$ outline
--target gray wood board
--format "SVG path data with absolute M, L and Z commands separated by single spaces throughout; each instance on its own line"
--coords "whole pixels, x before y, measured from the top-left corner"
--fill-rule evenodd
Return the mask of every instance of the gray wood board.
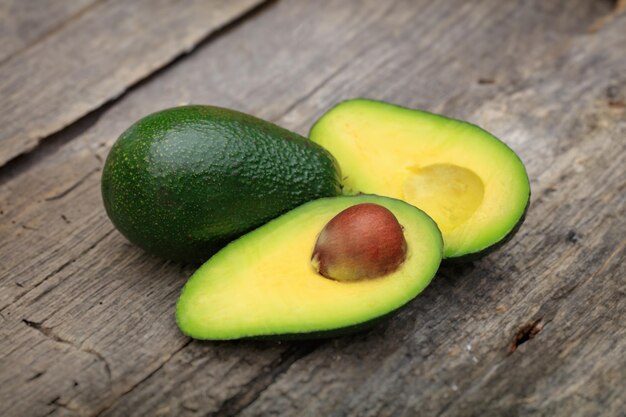
M 586 1 L 536 2 L 494 2 L 371 2 L 279 2 L 207 44 L 85 121 L 84 127 L 64 131 L 63 143 L 6 170 L 0 180 L 0 402 L 7 416 L 35 415 L 136 416 L 174 415 L 395 416 L 618 415 L 623 406 L 626 341 L 624 327 L 626 176 L 625 122 L 626 78 L 626 18 L 620 17 L 591 35 L 586 29 L 608 12 L 608 4 Z M 189 102 L 217 104 L 246 111 L 303 133 L 319 115 L 342 98 L 368 96 L 463 118 L 487 128 L 510 144 L 525 161 L 532 181 L 533 199 L 527 221 L 513 241 L 491 256 L 469 265 L 443 268 L 431 286 L 390 323 L 365 334 L 318 342 L 277 344 L 260 342 L 202 343 L 189 341 L 178 332 L 172 316 L 177 295 L 192 268 L 161 261 L 128 244 L 106 220 L 99 194 L 99 174 L 104 156 L 118 135 L 135 119 L 161 108 Z
M 191 0 L 183 2 L 174 0 L 111 0 L 98 2 L 31 46 L 0 64 L 0 150 L 0 166 L 16 156 L 35 147 L 41 139 L 59 130 L 123 93 L 127 88 L 181 55 L 190 51 L 208 35 L 262 2 L 258 0 Z
M 0 64 L 14 54 L 35 44 L 56 31 L 61 30 L 65 25 L 85 12 L 97 2 L 103 0 L 75 0 L 71 1 L 63 0 L 2 0 L 0 4 L 0 52 Z

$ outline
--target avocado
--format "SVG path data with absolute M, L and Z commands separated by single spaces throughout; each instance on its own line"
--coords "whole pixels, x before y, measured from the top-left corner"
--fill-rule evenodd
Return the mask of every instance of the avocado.
M 102 195 L 106 212 L 117 229 L 133 243 L 151 253 L 175 261 L 202 262 L 227 243 L 273 218 L 308 201 L 340 194 L 340 174 L 335 160 L 326 150 L 302 136 L 255 117 L 224 108 L 196 105 L 173 108 L 152 114 L 138 121 L 122 134 L 113 146 L 106 160 L 102 176 Z
M 340 103 L 325 114 L 315 123 L 310 132 L 310 139 L 328 149 L 338 161 L 342 171 L 344 194 L 369 193 L 383 195 L 403 200 L 423 210 L 435 220 L 444 237 L 444 258 L 450 260 L 468 260 L 480 257 L 499 246 L 517 231 L 523 220 L 530 198 L 529 180 L 524 166 L 519 157 L 499 139 L 482 129 L 469 123 L 422 111 L 405 108 L 382 102 L 364 99 L 355 99 Z
M 325 198 L 307 203 L 275 219 L 229 244 L 210 259 L 195 272 L 185 285 L 176 307 L 176 322 L 183 333 L 196 339 L 219 340 L 258 337 L 281 339 L 324 337 L 346 334 L 366 327 L 404 306 L 424 289 L 435 275 L 442 257 L 443 241 L 436 224 L 422 211 L 402 201 L 373 195 Z M 378 274 L 342 277 L 326 277 L 318 272 L 319 257 L 325 258 L 330 255 L 318 253 L 346 244 L 359 246 L 350 251 L 346 247 L 335 261 L 341 264 L 371 260 L 354 255 L 362 250 L 374 253 L 376 249 L 398 240 L 394 222 L 400 225 L 402 243 L 368 267 L 378 269 Z M 376 205 L 391 213 L 393 220 L 386 215 L 379 215 L 363 205 Z M 377 267 L 394 263 L 401 251 L 402 262 L 388 269 Z M 357 213 L 346 211 L 360 205 Z M 371 227 L 363 228 L 361 222 L 369 223 Z

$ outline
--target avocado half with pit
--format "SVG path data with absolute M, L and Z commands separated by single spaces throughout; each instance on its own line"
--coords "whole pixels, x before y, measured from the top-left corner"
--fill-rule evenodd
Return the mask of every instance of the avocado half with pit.
M 226 246 L 197 270 L 185 285 L 176 307 L 176 320 L 183 333 L 196 339 L 219 340 L 253 337 L 292 338 L 324 337 L 348 333 L 368 326 L 404 306 L 424 289 L 435 275 L 442 257 L 443 241 L 436 224 L 420 210 L 400 200 L 370 195 L 319 199 L 305 204 L 273 220 Z
M 311 129 L 310 139 L 326 148 L 337 159 L 342 170 L 344 193 L 372 193 L 401 199 L 420 208 L 435 220 L 444 237 L 444 258 L 457 260 L 474 259 L 489 252 L 510 238 L 522 223 L 530 198 L 529 180 L 524 166 L 519 157 L 499 139 L 475 125 L 422 111 L 366 99 L 355 99 L 340 103 L 321 117 Z

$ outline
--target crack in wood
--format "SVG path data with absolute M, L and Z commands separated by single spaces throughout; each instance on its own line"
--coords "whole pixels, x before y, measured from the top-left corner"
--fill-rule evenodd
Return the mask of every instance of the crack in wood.
M 108 361 L 103 355 L 92 348 L 84 348 L 81 344 L 80 349 L 81 351 L 91 354 L 100 360 L 104 365 L 104 369 L 107 376 L 107 379 L 110 385 L 112 378 L 112 374 L 110 365 Z
M 57 396 L 47 403 L 49 404 L 47 405 L 53 406 L 57 408 L 61 408 L 76 414 L 80 415 L 80 409 L 74 407 L 69 405 L 69 403 L 61 402 L 61 396 Z M 53 413 L 50 413 L 46 415 L 49 415 Z M 53 410 L 53 412 L 55 411 L 57 410 Z
M 544 326 L 541 318 L 536 320 L 521 327 L 515 334 L 509 348 L 509 354 L 513 353 L 517 350 L 519 346 L 536 337 L 542 330 Z
M 42 333 L 45 337 L 53 340 L 56 342 L 70 345 L 76 347 L 72 342 L 61 337 L 54 333 L 51 327 L 43 326 L 43 322 L 38 322 L 30 320 L 23 318 L 22 322 L 28 326 Z
M 277 2 L 277 0 L 262 0 L 257 4 L 223 25 L 218 27 L 187 50 L 172 58 L 172 60 L 124 88 L 118 95 L 109 98 L 98 106 L 59 129 L 37 139 L 37 143 L 19 154 L 0 164 L 0 186 L 27 170 L 39 159 L 50 155 L 58 149 L 81 135 L 90 128 L 95 125 L 103 115 L 126 95 L 142 87 L 148 82 L 179 63 L 184 57 L 223 36 L 246 21 L 252 19 Z M 102 164 L 102 157 L 95 153 L 95 158 Z
M 487 77 L 482 77 L 478 79 L 477 82 L 480 85 L 489 85 L 496 84 L 496 82 L 495 78 Z
M 509 346 L 507 354 L 499 361 L 492 366 L 483 376 L 480 381 L 476 381 L 470 388 L 446 404 L 437 415 L 442 416 L 453 406 L 457 404 L 470 394 L 478 390 L 482 385 L 488 381 L 503 364 L 507 363 L 508 359 L 511 355 L 519 346 L 536 337 L 552 320 L 545 317 L 553 317 L 564 300 L 580 287 L 608 269 L 615 257 L 623 252 L 624 247 L 626 247 L 626 239 L 623 240 L 614 248 L 594 274 L 583 282 L 578 282 L 566 290 L 564 294 L 560 294 L 555 298 L 550 298 L 551 301 L 546 302 L 539 311 L 542 316 L 538 319 L 521 327 L 514 335 L 513 340 Z
M 21 55 L 43 41 L 52 36 L 56 33 L 61 31 L 71 23 L 79 18 L 99 3 L 101 3 L 105 0 L 97 0 L 83 7 L 55 26 L 52 27 L 38 37 L 32 40 L 31 42 L 20 49 L 0 60 L 0 66 L 4 64 L 19 55 Z
M 32 300 L 30 300 L 29 304 L 32 305 L 38 302 L 46 296 L 57 288 L 61 283 L 60 281 L 57 285 L 53 285 L 45 289 L 40 293 L 35 296 Z M 76 261 L 77 258 L 64 265 L 66 266 Z M 71 275 L 70 275 L 66 277 L 66 279 L 71 277 Z
M 0 165 L 0 186 L 8 182 L 26 171 L 42 159 L 52 155 L 66 144 L 81 136 L 95 125 L 107 112 L 113 105 L 115 101 L 110 101 L 89 112 L 72 123 L 56 132 L 45 137 L 35 148 L 24 152 L 8 161 L 4 165 Z
M 90 416 L 93 417 L 99 417 L 114 406 L 118 402 L 123 398 L 149 379 L 159 371 L 177 354 L 183 350 L 193 342 L 193 339 L 189 339 L 180 347 L 166 357 L 164 361 L 159 364 L 155 369 L 151 371 L 140 380 L 129 387 L 125 390 L 108 404 L 103 407 L 95 413 Z
M 51 201 L 58 200 L 66 196 L 82 184 L 90 177 L 95 173 L 100 171 L 100 168 L 94 168 L 82 177 L 69 187 L 63 191 L 56 194 L 50 197 L 45 198 L 45 201 Z
M 225 400 L 219 408 L 219 409 L 206 415 L 206 417 L 232 417 L 237 415 L 256 401 L 266 389 L 275 383 L 281 375 L 285 374 L 293 365 L 295 362 L 300 360 L 312 353 L 312 352 L 324 342 L 310 342 L 303 345 L 292 346 L 288 348 L 275 360 L 266 367 L 270 370 L 259 374 L 245 385 L 233 396 Z
M 571 230 L 567 233 L 566 240 L 569 242 L 573 244 L 574 244 L 578 243 L 579 239 L 579 237 L 575 230 Z
M 47 372 L 45 371 L 41 371 L 34 374 L 34 375 L 26 379 L 27 382 L 29 382 L 37 379 L 44 375 Z
M 103 364 L 105 373 L 107 377 L 108 384 L 111 385 L 111 368 L 107 359 L 100 353 L 91 347 L 87 348 L 82 344 L 77 344 L 71 340 L 63 337 L 56 333 L 52 327 L 43 326 L 43 322 L 37 322 L 23 318 L 22 322 L 28 326 L 36 330 L 49 339 L 61 344 L 67 345 L 78 351 L 80 351 L 95 357 L 97 361 Z M 44 374 L 45 370 L 30 378 L 29 381 L 37 378 Z
M 473 392 L 478 391 L 500 368 L 504 364 L 508 362 L 512 352 L 510 351 L 512 344 L 509 347 L 509 351 L 499 360 L 490 367 L 482 376 L 479 380 L 474 382 L 468 389 L 464 391 L 457 397 L 452 399 L 446 404 L 445 404 L 437 415 L 439 417 L 444 415 L 452 406 L 457 404 Z M 539 318 L 533 322 L 524 326 L 514 335 L 516 339 L 520 333 L 525 334 L 520 336 L 522 339 L 527 336 L 527 339 L 522 341 L 516 345 L 515 350 L 520 345 L 533 338 L 550 322 L 549 320 L 544 322 Z M 529 335 L 535 333 L 531 336 Z
M 153 67 L 144 71 L 140 71 L 116 86 L 115 90 L 109 89 L 108 95 L 103 95 L 88 105 L 82 113 L 77 112 L 73 118 L 65 120 L 55 119 L 53 124 L 46 125 L 29 136 L 21 132 L 17 132 L 4 138 L 3 142 L 10 142 L 20 140 L 19 144 L 14 144 L 13 148 L 0 155 L 0 167 L 23 155 L 31 153 L 37 149 L 45 139 L 63 131 L 81 120 L 87 115 L 96 111 L 104 106 L 110 105 L 118 101 L 129 92 L 143 85 L 144 82 L 157 76 L 167 69 L 176 64 L 181 59 L 202 46 L 227 32 L 244 21 L 255 16 L 266 7 L 276 2 L 276 0 L 260 0 L 257 2 L 249 5 L 226 19 L 215 22 L 211 30 L 191 39 L 188 45 L 184 48 L 173 50 L 167 55 L 167 59 L 162 61 L 157 60 L 153 63 Z
M 30 289 L 22 293 L 17 295 L 11 302 L 0 309 L 0 313 L 8 308 L 40 286 L 48 280 L 64 270 L 67 267 L 97 247 L 99 243 L 105 239 L 115 231 L 115 229 L 111 229 L 101 237 L 95 242 L 83 251 L 76 256 L 70 259 L 61 265 L 53 271 L 47 275 Z M 56 285 L 52 288 L 44 291 L 44 294 L 48 292 L 52 289 L 56 288 Z M 42 297 L 41 293 L 34 299 L 36 300 Z M 20 288 L 24 285 L 16 283 Z

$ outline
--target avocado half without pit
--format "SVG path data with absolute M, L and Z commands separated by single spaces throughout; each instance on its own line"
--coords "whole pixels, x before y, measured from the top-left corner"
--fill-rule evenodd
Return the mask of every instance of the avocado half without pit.
M 206 262 L 187 282 L 177 303 L 176 314 L 177 324 L 184 333 L 196 339 L 221 340 L 251 337 L 296 338 L 322 337 L 349 333 L 366 327 L 404 306 L 424 289 L 434 276 L 442 259 L 443 243 L 440 232 L 432 219 L 419 209 L 400 200 L 370 195 L 361 195 L 319 199 L 305 204 L 275 219 L 231 243 Z
M 326 148 L 338 161 L 342 171 L 344 194 L 368 193 L 383 195 L 403 200 L 422 209 L 435 220 L 444 237 L 444 259 L 472 259 L 487 253 L 512 236 L 523 220 L 530 196 L 529 180 L 524 165 L 515 153 L 495 136 L 472 124 L 417 110 L 413 110 L 382 102 L 361 99 L 342 102 L 320 118 L 310 131 L 310 139 Z

